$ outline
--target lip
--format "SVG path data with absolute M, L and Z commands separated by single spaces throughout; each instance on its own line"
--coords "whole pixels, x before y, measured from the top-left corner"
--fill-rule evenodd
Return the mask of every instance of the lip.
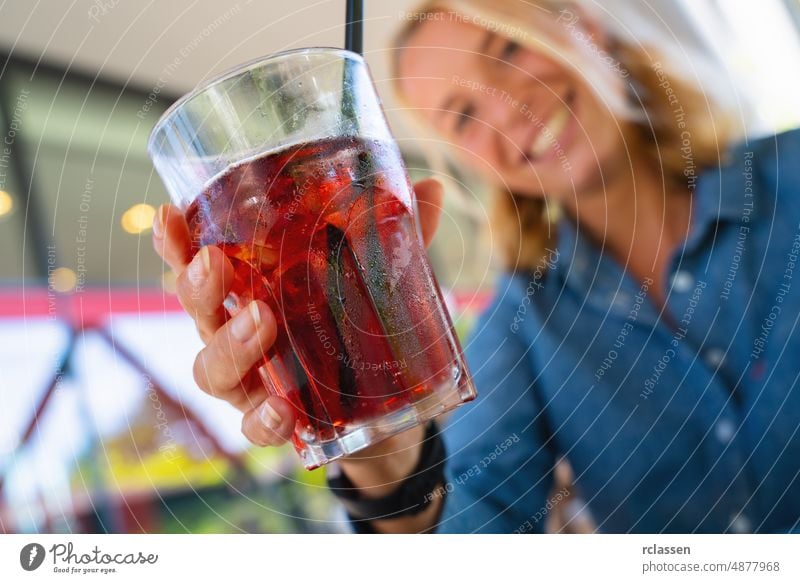
M 557 107 L 566 107 L 569 113 L 569 119 L 558 137 L 553 136 L 558 148 L 548 147 L 544 154 L 537 156 L 533 156 L 530 152 L 530 146 L 546 126 L 538 124 L 535 124 L 523 143 L 525 146 L 522 150 L 520 158 L 520 162 L 526 165 L 536 164 L 552 160 L 556 158 L 558 149 L 565 151 L 571 143 L 575 132 L 576 122 L 576 93 L 574 89 L 570 89 L 562 100 L 547 112 L 546 116 L 535 118 L 540 120 L 544 119 L 549 120 L 553 113 Z

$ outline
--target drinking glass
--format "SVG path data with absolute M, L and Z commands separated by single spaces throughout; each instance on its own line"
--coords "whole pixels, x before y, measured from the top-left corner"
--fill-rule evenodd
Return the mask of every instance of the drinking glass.
M 334 48 L 307 48 L 275 54 L 240 66 L 204 84 L 175 103 L 156 124 L 148 144 L 149 154 L 173 201 L 186 213 L 194 252 L 207 245 L 217 245 L 234 265 L 234 284 L 224 306 L 232 316 L 257 298 L 270 306 L 278 322 L 278 336 L 258 370 L 267 392 L 286 398 L 296 410 L 297 420 L 292 442 L 309 470 L 422 423 L 477 396 L 419 234 L 414 195 L 398 148 L 393 139 L 364 59 L 356 53 Z

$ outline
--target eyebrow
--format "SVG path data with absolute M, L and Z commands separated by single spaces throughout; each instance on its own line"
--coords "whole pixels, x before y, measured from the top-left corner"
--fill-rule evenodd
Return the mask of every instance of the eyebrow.
M 478 54 L 484 55 L 488 54 L 488 50 L 495 35 L 491 31 L 487 31 L 481 42 L 478 50 Z M 453 104 L 453 102 L 457 100 L 457 96 L 451 94 L 439 107 L 437 113 L 437 117 L 449 112 Z

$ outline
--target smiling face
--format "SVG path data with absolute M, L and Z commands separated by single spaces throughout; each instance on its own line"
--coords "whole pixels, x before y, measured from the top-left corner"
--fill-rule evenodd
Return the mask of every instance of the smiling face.
M 477 169 L 490 180 L 524 196 L 548 196 L 567 204 L 574 203 L 575 194 L 599 189 L 615 168 L 627 163 L 622 133 L 615 117 L 596 97 L 574 69 L 549 56 L 522 46 L 515 41 L 443 12 L 444 18 L 428 20 L 417 26 L 402 49 L 398 61 L 399 87 L 405 98 L 434 129 L 453 145 L 467 166 Z

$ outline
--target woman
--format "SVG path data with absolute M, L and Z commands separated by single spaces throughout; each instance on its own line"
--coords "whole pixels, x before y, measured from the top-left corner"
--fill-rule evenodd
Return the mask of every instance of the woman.
M 411 15 L 396 42 L 396 89 L 426 126 L 447 142 L 454 162 L 477 170 L 498 191 L 494 236 L 502 242 L 506 271 L 497 284 L 495 300 L 480 321 L 465 351 L 480 395 L 475 404 L 457 410 L 442 428 L 447 463 L 437 465 L 437 436 L 418 427 L 338 463 L 342 475 L 332 481 L 352 487 L 341 494 L 359 531 L 540 532 L 554 502 L 552 473 L 557 460 L 566 456 L 599 532 L 735 532 L 792 530 L 800 519 L 800 402 L 797 322 L 800 300 L 793 272 L 800 247 L 800 205 L 796 204 L 800 134 L 795 132 L 747 142 L 736 137 L 734 119 L 708 91 L 670 67 L 668 58 L 632 41 L 574 2 L 471 1 L 431 3 Z M 191 259 L 187 227 L 179 212 L 164 206 L 154 225 L 155 248 L 179 274 L 179 295 L 207 345 L 198 356 L 194 375 L 200 387 L 243 410 L 243 433 L 257 445 L 279 445 L 289 437 L 293 423 L 292 407 L 278 397 L 267 397 L 251 369 L 276 336 L 275 318 L 260 302 L 229 321 L 221 304 L 230 286 L 231 266 L 217 248 L 206 248 Z M 429 179 L 416 185 L 423 236 L 429 242 L 436 226 L 443 189 Z

